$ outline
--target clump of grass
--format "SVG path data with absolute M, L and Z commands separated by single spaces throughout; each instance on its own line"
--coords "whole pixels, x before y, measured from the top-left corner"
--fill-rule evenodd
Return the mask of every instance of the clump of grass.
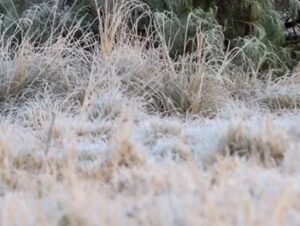
M 281 78 L 276 81 L 272 82 L 267 82 L 266 87 L 258 96 L 258 101 L 263 105 L 267 106 L 270 110 L 274 111 L 283 109 L 288 110 L 298 109 L 300 105 L 299 80 L 299 76 L 296 71 L 292 75 L 288 75 Z
M 17 176 L 11 166 L 12 152 L 11 154 L 12 150 L 11 144 L 8 141 L 3 138 L 1 138 L 0 141 L 0 167 L 1 171 L 0 176 L 1 180 L 5 187 L 13 188 L 17 186 Z
M 131 168 L 140 167 L 144 165 L 146 161 L 142 153 L 141 146 L 140 150 L 137 144 L 133 142 L 130 136 L 132 132 L 132 128 L 133 124 L 125 117 L 121 117 L 117 122 L 117 126 L 115 135 L 111 137 L 112 150 L 108 157 L 105 161 L 100 169 L 100 173 L 98 172 L 98 177 L 102 178 L 102 180 L 109 181 L 113 178 L 118 171 L 126 168 L 131 169 Z
M 1 86 L 2 88 L 0 93 L 1 103 L 16 101 L 19 106 L 24 105 L 28 100 L 39 99 L 40 95 L 46 92 L 51 93 L 59 99 L 63 99 L 68 101 L 80 101 L 80 95 L 82 92 L 82 87 L 80 88 L 86 78 L 83 73 L 88 73 L 89 69 L 89 65 L 84 63 L 85 53 L 80 50 L 75 54 L 74 50 L 68 49 L 68 42 L 65 43 L 66 39 L 61 39 L 61 41 L 52 46 L 48 46 L 46 45 L 42 48 L 33 47 L 30 43 L 23 42 L 19 47 L 14 56 L 10 59 L 2 59 Z M 81 65 L 80 70 L 74 68 L 70 65 Z
M 36 153 L 32 153 L 28 152 L 30 153 L 20 153 L 12 158 L 11 161 L 12 167 L 19 170 L 37 172 L 41 170 L 43 166 L 43 155 L 39 155 Z
M 145 161 L 142 154 L 142 150 L 139 150 L 137 144 L 134 143 L 131 139 L 129 135 L 130 135 L 132 128 L 130 128 L 130 122 L 124 123 L 126 124 L 121 123 L 118 127 L 116 135 L 113 137 L 116 139 L 113 143 L 116 145 L 108 164 L 113 166 L 116 167 L 122 167 L 129 168 L 143 164 L 144 164 Z
M 82 219 L 81 220 L 78 216 L 74 216 L 70 214 L 66 214 L 62 216 L 61 217 L 58 222 L 58 226 L 79 226 L 86 225 L 86 220 Z
M 285 135 L 280 133 L 274 132 L 270 122 L 262 132 L 257 134 L 253 133 L 250 128 L 244 125 L 240 125 L 229 129 L 226 136 L 222 151 L 227 155 L 232 156 L 237 156 L 242 158 L 251 159 L 265 166 L 280 165 L 284 158 L 284 154 L 288 149 L 288 142 L 285 137 Z
M 119 144 L 122 145 L 123 145 L 122 148 L 116 150 L 114 155 L 112 157 L 111 164 L 115 165 L 119 167 L 131 167 L 143 163 L 143 158 L 133 149 L 132 144 L 128 143 L 129 142 L 124 140 Z
M 193 75 L 187 93 L 190 105 L 187 111 L 191 114 L 196 114 L 200 112 L 205 115 L 212 115 L 219 111 L 222 106 L 226 103 L 228 96 L 228 92 L 222 84 L 222 82 L 216 79 L 212 78 L 205 78 L 205 75 Z
M 7 165 L 7 158 L 10 151 L 9 150 L 11 149 L 10 146 L 7 141 L 1 139 L 0 142 L 0 162 L 1 168 L 4 167 L 4 169 Z

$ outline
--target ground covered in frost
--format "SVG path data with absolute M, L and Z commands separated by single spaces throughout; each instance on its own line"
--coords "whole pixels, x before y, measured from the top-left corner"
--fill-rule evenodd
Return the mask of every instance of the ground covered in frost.
M 250 225 L 295 226 L 300 224 L 300 168 L 299 163 L 300 113 L 298 109 L 300 102 L 300 81 L 297 69 L 290 75 L 278 80 L 268 79 L 262 80 L 250 74 L 226 68 L 228 57 L 224 56 L 221 66 L 209 61 L 196 63 L 182 58 L 180 70 L 177 64 L 167 57 L 162 57 L 163 52 L 158 49 L 144 49 L 141 43 L 117 45 L 109 54 L 87 52 L 72 46 L 63 39 L 55 44 L 38 49 L 25 42 L 12 59 L 7 59 L 3 48 L 0 64 L 1 69 L 0 92 L 1 107 L 0 130 L 0 225 L 54 225 L 65 226 L 94 225 L 181 226 Z

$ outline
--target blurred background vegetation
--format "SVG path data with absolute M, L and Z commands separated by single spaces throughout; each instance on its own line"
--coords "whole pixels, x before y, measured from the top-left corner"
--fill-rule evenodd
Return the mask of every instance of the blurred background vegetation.
M 201 33 L 206 40 L 224 51 L 238 50 L 234 63 L 240 64 L 241 54 L 250 59 L 253 67 L 262 70 L 273 70 L 278 76 L 294 68 L 299 60 L 300 33 L 298 28 L 300 3 L 298 0 L 177 0 L 136 0 L 131 2 L 130 16 L 126 22 L 128 26 L 135 27 L 139 35 L 143 36 L 151 34 L 154 42 L 164 42 L 167 47 L 171 57 L 175 60 L 182 55 L 196 51 L 199 47 L 199 38 L 197 34 Z M 74 33 L 72 38 L 78 39 L 86 32 L 90 32 L 99 39 L 101 17 L 113 9 L 113 5 L 127 1 L 121 0 L 52 0 L 48 1 L 38 0 L 0 0 L 0 30 L 2 37 L 2 46 L 10 42 L 10 48 L 14 49 L 24 38 L 29 39 L 36 45 L 46 42 L 50 36 L 52 41 L 61 34 L 67 35 L 69 30 L 77 27 L 79 31 Z

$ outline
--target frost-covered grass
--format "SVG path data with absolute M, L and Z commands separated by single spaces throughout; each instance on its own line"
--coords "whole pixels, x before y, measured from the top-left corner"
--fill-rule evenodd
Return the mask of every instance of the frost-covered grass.
M 300 165 L 299 139 L 300 135 L 300 82 L 298 69 L 279 80 L 273 80 L 271 74 L 260 75 L 251 65 L 246 69 L 232 64 L 233 52 L 222 54 L 209 43 L 199 47 L 199 52 L 206 54 L 183 56 L 175 62 L 167 56 L 164 45 L 153 48 L 146 46 L 145 42 L 124 34 L 116 43 L 114 39 L 107 39 L 104 47 L 95 41 L 94 52 L 88 51 L 63 36 L 54 43 L 36 47 L 25 40 L 11 56 L 6 45 L 1 46 L 0 73 L 0 225 L 56 225 L 60 226 L 99 225 L 119 226 L 124 225 L 170 226 L 181 225 L 250 225 L 300 225 Z

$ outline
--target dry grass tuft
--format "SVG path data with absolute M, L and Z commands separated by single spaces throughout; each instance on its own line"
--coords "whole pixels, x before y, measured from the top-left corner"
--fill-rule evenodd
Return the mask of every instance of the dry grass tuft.
M 125 117 L 120 117 L 116 123 L 116 133 L 112 136 L 110 141 L 112 150 L 108 157 L 100 168 L 96 172 L 95 177 L 105 181 L 111 181 L 113 177 L 115 177 L 118 171 L 132 168 L 136 170 L 136 168 L 142 167 L 146 162 L 146 161 L 142 153 L 142 149 L 139 145 L 132 141 L 131 135 L 133 128 L 133 124 L 130 120 Z
M 299 80 L 299 75 L 300 74 L 296 73 L 291 76 L 287 76 L 282 78 L 276 82 L 269 82 L 269 83 L 258 98 L 261 103 L 266 106 L 273 111 L 279 110 L 281 109 L 285 109 L 289 110 L 298 109 L 300 105 L 300 98 L 299 89 L 300 85 Z
M 229 97 L 229 93 L 227 89 L 222 85 L 222 81 L 218 81 L 217 79 L 212 78 L 208 78 L 204 75 L 193 75 L 187 92 L 188 100 L 190 105 L 188 110 L 190 114 L 194 114 L 201 113 L 204 115 L 208 115 L 215 114 L 224 106 L 227 101 Z
M 227 155 L 232 156 L 236 156 L 248 159 L 253 159 L 258 162 L 266 166 L 277 165 L 281 164 L 284 158 L 284 154 L 288 148 L 288 140 L 286 140 L 284 134 L 273 131 L 272 124 L 267 124 L 265 128 L 260 133 L 254 134 L 249 128 L 242 124 L 238 126 L 228 130 L 226 137 L 225 146 L 223 150 Z
M 133 128 L 133 123 L 129 121 L 127 121 L 131 119 L 122 118 L 124 119 L 118 119 L 120 120 L 117 124 L 116 128 L 117 130 L 115 136 L 112 138 L 114 139 L 113 146 L 115 147 L 111 157 L 109 165 L 112 164 L 113 166 L 131 168 L 129 167 L 137 166 L 143 164 L 144 164 L 145 159 L 144 161 L 141 150 L 138 149 L 138 145 L 134 142 L 132 140 L 130 136 L 132 133 Z
M 82 226 L 87 224 L 86 220 L 82 219 L 81 219 L 75 215 L 76 216 L 74 216 L 70 214 L 68 215 L 66 214 L 64 215 L 60 218 L 58 222 L 58 226 Z
M 6 140 L 2 139 L 0 139 L 0 164 L 1 168 L 6 168 L 7 166 L 7 159 L 11 149 L 10 145 Z
M 12 167 L 16 169 L 21 170 L 29 171 L 38 172 L 42 169 L 43 165 L 43 157 L 41 154 L 40 156 L 34 153 L 21 153 L 11 159 L 12 163 Z

